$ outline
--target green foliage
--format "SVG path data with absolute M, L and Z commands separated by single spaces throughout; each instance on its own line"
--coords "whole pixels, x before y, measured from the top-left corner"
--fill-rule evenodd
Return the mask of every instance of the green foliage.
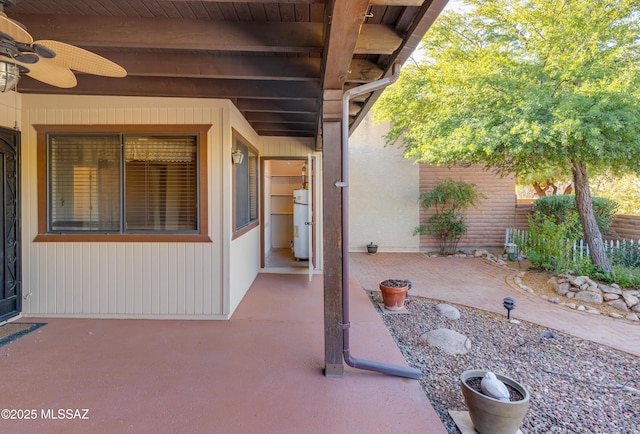
M 571 174 L 571 160 L 586 163 L 589 167 L 639 171 L 640 149 L 640 106 L 638 102 L 639 79 L 637 34 L 640 20 L 632 19 L 640 7 L 638 0 L 577 0 L 569 2 L 551 2 L 546 0 L 465 1 L 475 7 L 469 14 L 444 13 L 425 36 L 423 48 L 427 60 L 418 65 L 405 67 L 399 81 L 386 91 L 375 108 L 377 119 L 392 120 L 392 128 L 387 137 L 389 144 L 401 140 L 407 157 L 434 164 L 447 164 L 460 161 L 482 163 L 524 177 L 541 170 Z
M 625 241 L 618 246 L 612 248 L 608 251 L 609 257 L 613 265 L 618 265 L 624 267 L 636 268 L 640 271 L 640 245 L 637 243 L 632 244 L 626 241 Z
M 640 288 L 640 268 L 618 265 L 614 265 L 611 273 L 604 272 L 596 267 L 588 260 L 582 262 L 579 266 L 574 268 L 576 273 L 582 275 L 586 275 L 595 280 L 611 283 L 615 283 L 624 288 Z
M 399 80 L 385 92 L 374 109 L 378 119 L 391 121 L 392 127 L 386 137 L 389 144 L 400 142 L 404 147 L 404 155 L 419 162 L 441 165 L 463 162 L 483 164 L 505 173 L 515 173 L 524 178 L 542 170 L 573 175 L 575 192 L 582 198 L 589 194 L 588 172 L 620 174 L 626 172 L 640 173 L 640 53 L 638 38 L 640 31 L 640 2 L 636 0 L 465 0 L 465 4 L 473 9 L 468 13 L 447 12 L 440 16 L 423 39 L 425 62 L 404 69 Z M 610 269 L 600 245 L 594 242 L 602 235 L 593 230 L 586 239 L 594 259 L 602 269 Z M 578 210 L 583 220 L 591 221 L 594 214 L 589 203 Z
M 576 212 L 576 205 L 575 196 L 571 195 L 553 195 L 540 198 L 535 201 L 533 206 L 534 218 L 538 218 L 543 215 L 550 218 L 557 224 L 561 224 L 573 217 Z M 592 204 L 598 226 L 601 233 L 605 234 L 609 232 L 618 205 L 614 201 L 604 198 L 596 197 L 592 197 Z M 576 227 L 572 230 L 582 237 L 582 229 L 579 220 L 576 218 Z
M 420 195 L 419 202 L 424 211 L 434 208 L 434 213 L 428 218 L 427 223 L 418 227 L 414 230 L 414 235 L 430 235 L 435 237 L 438 241 L 441 253 L 446 255 L 455 252 L 459 240 L 467 231 L 464 214 L 469 207 L 476 206 L 478 202 L 486 197 L 481 193 L 477 192 L 475 184 L 447 179 L 443 179 L 432 189 Z
M 558 222 L 552 217 L 542 214 L 529 218 L 529 229 L 525 240 L 516 240 L 516 245 L 522 250 L 534 267 L 559 272 L 573 268 L 573 243 L 579 239 L 579 234 L 576 230 L 576 226 L 579 226 L 577 212 L 568 213 L 563 222 Z
M 620 205 L 616 213 L 634 215 L 640 215 L 640 176 L 632 174 L 628 174 L 620 176 L 614 176 L 607 174 L 603 174 L 593 178 L 591 184 L 593 194 L 616 201 Z

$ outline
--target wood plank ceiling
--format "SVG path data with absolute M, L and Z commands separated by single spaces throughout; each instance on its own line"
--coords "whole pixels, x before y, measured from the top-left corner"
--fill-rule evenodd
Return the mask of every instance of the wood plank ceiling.
M 374 80 L 391 73 L 393 62 L 405 62 L 448 0 L 281 0 L 277 2 L 262 0 L 231 1 L 163 0 L 18 0 L 16 5 L 4 8 L 7 16 L 24 24 L 35 40 L 51 39 L 73 44 L 97 53 L 122 65 L 128 72 L 127 78 L 108 78 L 77 73 L 78 86 L 63 90 L 22 76 L 17 91 L 24 93 L 222 98 L 231 100 L 261 136 L 319 137 L 324 100 L 327 90 L 341 90 Z M 349 109 L 352 126 L 357 125 L 380 92 L 355 100 Z

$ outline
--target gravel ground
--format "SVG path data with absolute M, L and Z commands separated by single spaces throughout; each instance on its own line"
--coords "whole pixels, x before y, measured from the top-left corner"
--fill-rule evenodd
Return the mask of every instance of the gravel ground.
M 460 433 L 447 410 L 467 410 L 459 386 L 459 373 L 469 369 L 485 369 L 511 377 L 527 387 L 531 395 L 530 407 L 521 428 L 524 434 L 545 433 L 640 433 L 640 358 L 588 341 L 553 330 L 554 338 L 540 338 L 551 329 L 522 321 L 518 324 L 510 323 L 505 316 L 461 306 L 455 306 L 461 313 L 461 319 L 451 320 L 444 317 L 435 309 L 439 302 L 411 295 L 405 303 L 408 314 L 383 313 L 378 307 L 384 321 L 409 364 L 423 372 L 422 387 L 449 433 Z M 465 335 L 472 341 L 471 350 L 465 354 L 451 355 L 420 340 L 422 333 L 439 328 L 449 328 Z M 382 301 L 378 292 L 370 292 L 375 307 Z

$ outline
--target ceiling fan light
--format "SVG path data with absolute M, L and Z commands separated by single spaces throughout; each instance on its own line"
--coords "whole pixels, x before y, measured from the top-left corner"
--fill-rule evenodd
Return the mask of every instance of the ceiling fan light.
M 20 77 L 18 67 L 14 64 L 0 61 L 0 92 L 4 93 L 12 90 L 16 87 Z

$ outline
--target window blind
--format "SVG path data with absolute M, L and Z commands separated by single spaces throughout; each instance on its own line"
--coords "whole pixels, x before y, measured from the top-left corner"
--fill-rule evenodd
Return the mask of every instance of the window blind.
M 198 231 L 198 199 L 197 142 L 195 136 L 141 136 L 125 136 L 125 231 Z
M 49 229 L 53 231 L 118 231 L 120 227 L 120 197 L 119 193 L 120 177 L 120 140 L 118 135 L 104 136 L 68 136 L 50 138 L 49 157 L 49 183 L 50 187 L 49 204 Z

